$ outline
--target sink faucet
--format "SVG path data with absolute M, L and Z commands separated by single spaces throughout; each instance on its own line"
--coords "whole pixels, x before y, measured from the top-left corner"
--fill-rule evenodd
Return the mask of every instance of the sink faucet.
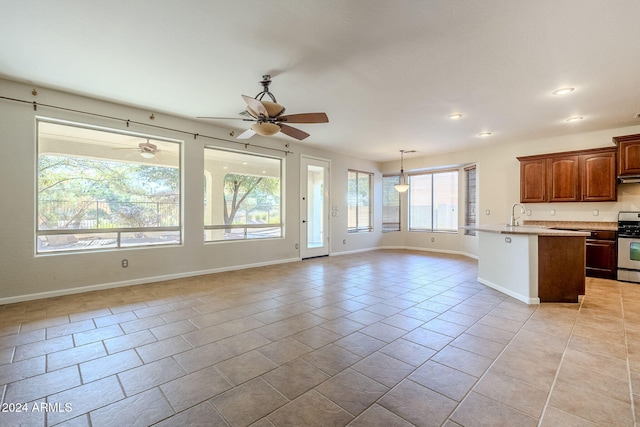
M 526 211 L 525 212 L 525 208 L 522 204 L 518 203 L 516 203 L 512 206 L 512 210 L 510 220 L 510 226 L 517 226 L 517 219 L 520 217 L 515 217 L 515 210 L 516 206 L 520 206 L 520 214 L 524 214 Z

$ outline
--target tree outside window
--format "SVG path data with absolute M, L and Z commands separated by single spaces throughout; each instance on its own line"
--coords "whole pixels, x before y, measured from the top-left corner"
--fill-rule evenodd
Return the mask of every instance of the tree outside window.
M 281 216 L 281 159 L 210 148 L 205 148 L 205 241 L 216 241 L 272 238 L 283 237 L 283 230 Z

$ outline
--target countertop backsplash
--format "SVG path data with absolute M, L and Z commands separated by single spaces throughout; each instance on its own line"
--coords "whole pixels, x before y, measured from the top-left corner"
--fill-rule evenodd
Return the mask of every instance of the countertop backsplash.
M 582 230 L 606 230 L 617 231 L 617 222 L 582 221 L 555 221 L 533 220 L 523 220 L 523 225 L 535 225 L 543 227 L 556 228 Z

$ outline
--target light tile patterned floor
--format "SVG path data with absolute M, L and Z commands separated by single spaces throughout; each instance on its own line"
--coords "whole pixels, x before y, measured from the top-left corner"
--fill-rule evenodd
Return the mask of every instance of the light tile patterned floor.
M 587 294 L 579 304 L 546 304 L 530 307 L 476 282 L 477 262 L 466 257 L 396 250 L 381 250 L 232 272 L 0 306 L 0 380 L 2 395 L 0 425 L 53 426 L 195 425 L 218 426 L 472 426 L 476 425 L 535 426 L 633 426 L 640 406 L 640 285 L 595 279 L 587 280 Z

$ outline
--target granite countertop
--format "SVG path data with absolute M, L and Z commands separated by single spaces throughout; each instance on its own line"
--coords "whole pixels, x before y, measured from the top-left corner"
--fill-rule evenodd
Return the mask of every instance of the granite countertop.
M 517 226 L 512 226 L 504 224 L 483 224 L 485 225 L 467 226 L 460 227 L 458 228 L 504 234 L 533 235 L 544 236 L 573 237 L 590 236 L 590 232 L 561 230 L 549 228 L 545 226 L 533 225 L 528 224 Z
M 522 225 L 529 226 L 539 226 L 549 228 L 576 230 L 592 230 L 613 231 L 617 231 L 618 227 L 617 222 L 608 222 L 586 221 L 546 221 L 524 220 Z

